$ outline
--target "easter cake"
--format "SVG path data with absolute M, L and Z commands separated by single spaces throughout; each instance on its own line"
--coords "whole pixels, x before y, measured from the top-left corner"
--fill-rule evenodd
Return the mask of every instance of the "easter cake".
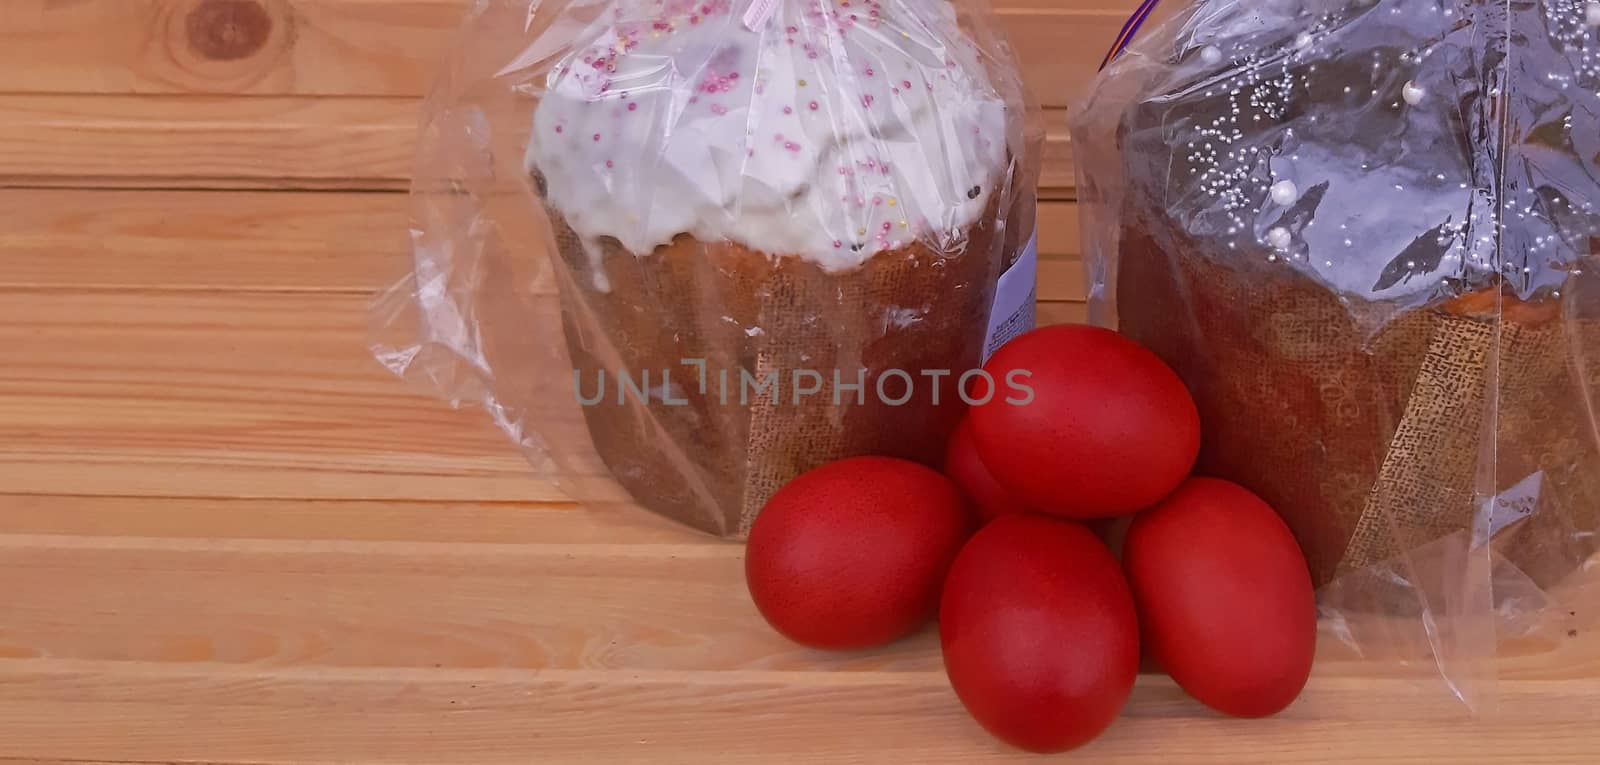
M 583 34 L 592 41 L 553 65 L 536 109 L 525 161 L 556 233 L 564 332 L 584 404 L 586 428 L 610 473 L 644 506 L 715 534 L 742 535 L 769 495 L 797 473 L 844 456 L 881 453 L 935 463 L 959 414 L 956 379 L 980 363 L 996 281 L 1033 233 L 1031 175 L 1024 168 L 1020 88 L 994 51 L 974 43 L 949 3 L 823 3 L 660 0 L 615 4 Z M 639 388 L 619 398 L 619 382 Z
M 1319 584 L 1377 564 L 1418 588 L 1427 549 L 1469 551 L 1490 540 L 1506 561 L 1545 586 L 1589 556 L 1600 505 L 1600 447 L 1594 404 L 1600 397 L 1600 291 L 1593 244 L 1600 227 L 1600 37 L 1581 2 L 1378 1 L 1274 2 L 1239 10 L 1232 3 L 1203 3 L 1179 36 L 1124 54 L 1124 74 L 1141 89 L 1113 126 L 1120 167 L 1090 178 L 1115 205 L 1116 247 L 1098 276 L 1121 331 L 1159 353 L 1188 383 L 1202 412 L 1204 440 L 1198 471 L 1243 483 L 1281 511 L 1303 545 Z M 1080 135 L 1092 134 L 1092 103 Z

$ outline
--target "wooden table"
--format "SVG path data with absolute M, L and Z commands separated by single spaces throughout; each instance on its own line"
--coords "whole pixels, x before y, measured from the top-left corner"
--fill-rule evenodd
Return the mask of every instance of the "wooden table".
M 9 0 L 0 11 L 0 71 L 19 75 L 0 80 L 0 761 L 292 763 L 421 762 L 967 762 L 1024 758 L 989 739 L 965 716 L 945 682 L 930 634 L 873 654 L 823 655 L 791 646 L 763 627 L 742 590 L 739 546 L 708 540 L 637 514 L 580 510 L 535 476 L 483 416 L 420 397 L 387 376 L 365 353 L 368 296 L 406 268 L 405 183 L 417 97 L 464 0 Z M 1471 721 L 1424 667 L 1356 661 L 1330 640 L 1305 698 L 1275 719 L 1237 722 L 1206 713 L 1158 675 L 1142 678 L 1123 720 L 1076 758 L 1086 762 L 1594 762 L 1600 754 L 1600 637 L 1584 619 L 1600 612 L 1592 596 L 1579 614 L 1505 651 L 1497 717 Z M 998 5 L 1051 115 L 1043 193 L 1042 315 L 1053 322 L 1081 317 L 1083 290 L 1062 107 L 1131 1 L 1005 0 Z
M 931 634 L 871 654 L 827 655 L 799 649 L 766 630 L 743 593 L 739 546 L 711 541 L 636 514 L 577 509 L 536 478 L 481 417 L 414 396 L 363 354 L 364 295 L 384 257 L 341 251 L 350 242 L 399 243 L 390 197 L 74 191 L 27 197 L 31 216 L 10 215 L 0 228 L 0 272 L 13 282 L 0 293 L 0 759 L 120 762 L 962 762 L 1024 758 L 989 739 L 965 716 L 945 682 Z M 1142 677 L 1124 718 L 1080 755 L 1083 762 L 1506 762 L 1593 762 L 1600 751 L 1600 634 L 1587 628 L 1513 646 L 1504 663 L 1498 717 L 1471 721 L 1423 668 L 1353 661 L 1329 641 L 1304 699 L 1273 720 L 1239 721 L 1212 716 L 1158 676 Z

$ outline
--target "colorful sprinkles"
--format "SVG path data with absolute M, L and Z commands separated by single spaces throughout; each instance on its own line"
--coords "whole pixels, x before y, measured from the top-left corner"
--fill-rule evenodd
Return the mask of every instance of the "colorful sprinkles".
M 906 99 L 927 100 L 936 91 L 935 82 L 954 84 L 965 79 L 951 74 L 959 65 L 953 57 L 944 56 L 943 67 L 890 57 L 861 64 L 847 85 L 824 80 L 820 93 L 805 76 L 782 82 L 773 79 L 785 69 L 752 64 L 735 42 L 715 52 L 697 71 L 686 98 L 676 100 L 672 118 L 690 123 L 697 119 L 736 119 L 749 126 L 744 132 L 746 163 L 770 162 L 787 155 L 791 161 L 816 161 L 807 150 L 807 136 L 831 129 L 829 120 L 850 119 L 850 112 L 889 109 L 899 112 L 912 108 Z M 779 27 L 768 26 L 772 15 L 761 15 L 751 27 L 750 17 L 735 12 L 732 0 L 654 0 L 642 20 L 616 7 L 613 24 L 600 42 L 555 70 L 556 77 L 572 78 L 591 101 L 613 93 L 623 102 L 607 112 L 617 120 L 639 120 L 640 99 L 662 90 L 660 81 L 652 81 L 646 90 L 618 72 L 619 60 L 648 43 L 655 51 L 669 39 L 691 28 L 704 28 L 702 36 L 730 22 L 758 31 L 773 28 L 777 44 L 797 47 L 792 64 L 801 73 L 816 72 L 826 78 L 845 43 L 858 27 L 871 32 L 858 33 L 880 46 L 892 35 L 904 40 L 927 36 L 922 25 L 902 27 L 894 23 L 879 0 L 825 0 L 778 16 L 800 15 Z M 894 188 L 887 156 L 872 156 L 878 151 L 870 141 L 845 146 L 836 169 L 841 201 L 862 212 L 852 216 L 857 240 L 831 239 L 833 249 L 862 250 L 868 239 L 881 247 L 898 246 L 901 240 L 888 239 L 893 230 L 932 225 L 928 219 L 900 206 L 900 198 L 881 191 L 910 191 Z M 618 123 L 617 138 L 606 141 L 607 130 L 590 133 L 591 144 L 610 143 L 618 153 L 629 151 L 629 123 Z M 772 120 L 790 131 L 770 130 L 771 143 L 753 140 L 760 120 Z M 744 108 L 764 98 L 783 99 L 771 112 Z M 607 170 L 615 169 L 622 157 L 605 156 L 609 149 L 597 149 Z M 983 188 L 976 186 L 964 191 L 967 200 L 977 200 Z M 989 148 L 992 140 L 975 127 L 981 145 Z M 566 127 L 558 121 L 548 129 L 563 135 Z M 661 106 L 647 110 L 659 120 Z M 589 124 L 574 124 L 580 136 Z M 800 90 L 817 97 L 799 99 Z

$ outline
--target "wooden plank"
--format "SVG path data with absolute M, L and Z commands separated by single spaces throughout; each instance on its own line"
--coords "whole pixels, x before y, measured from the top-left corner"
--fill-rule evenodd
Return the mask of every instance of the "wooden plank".
M 533 476 L 530 468 L 481 415 L 456 411 L 408 391 L 366 355 L 367 298 L 363 295 L 66 291 L 0 291 L 0 493 L 50 493 L 70 485 L 76 493 L 164 496 L 548 501 L 566 497 Z
M 1039 208 L 1038 221 L 1041 257 L 1078 259 L 1082 251 L 1079 211 L 1077 203 L 1054 201 L 1042 201 Z
M 641 763 L 872 762 L 954 763 L 1038 761 L 989 739 L 965 714 L 938 674 L 732 673 L 708 678 L 696 673 L 634 672 L 608 679 L 602 672 L 512 671 L 276 670 L 268 668 L 154 667 L 120 662 L 0 661 L 0 716 L 8 721 L 8 749 L 18 755 L 139 761 L 524 763 L 531 762 Z M 1306 762 L 1410 763 L 1418 761 L 1487 763 L 1584 763 L 1593 759 L 1592 683 L 1538 684 L 1508 688 L 1506 706 L 1517 711 L 1511 720 L 1442 719 L 1436 704 L 1396 683 L 1361 681 L 1313 685 L 1310 699 L 1326 688 L 1327 702 L 1306 704 L 1304 713 L 1260 720 L 1230 720 L 1198 711 L 1164 680 L 1140 680 L 1126 715 L 1102 737 L 1074 754 L 1085 761 L 1115 765 L 1168 757 L 1200 765 Z
M 1081 255 L 1080 222 L 1078 204 L 1070 202 L 1041 201 L 1039 209 L 1038 224 L 1039 228 L 1040 254 L 1037 289 L 1038 299 L 1043 303 L 1062 302 L 1079 303 L 1087 299 L 1087 277 Z
M 936 672 L 940 663 L 931 631 L 881 653 L 821 654 L 795 645 L 764 626 L 744 590 L 742 545 L 681 531 L 655 542 L 553 540 L 533 543 L 446 542 L 418 539 L 375 541 L 42 536 L 0 533 L 0 582 L 9 594 L 0 657 L 163 664 L 256 664 L 317 668 L 379 667 L 425 669 L 704 671 L 757 670 Z M 50 583 L 18 592 L 14 589 L 41 576 Z
M 0 635 L 0 718 L 8 722 L 0 756 L 139 761 L 301 762 L 305 761 L 552 762 L 728 762 L 855 758 L 933 763 L 1026 757 L 989 740 L 963 713 L 943 678 L 931 630 L 876 652 L 828 654 L 800 649 L 767 630 L 743 593 L 741 549 L 682 532 L 629 531 L 619 517 L 546 507 L 526 521 L 476 505 L 428 504 L 439 523 L 427 524 L 420 509 L 378 522 L 388 506 L 323 502 L 296 512 L 292 504 L 191 499 L 168 513 L 153 500 L 50 498 L 0 517 L 0 590 L 9 593 Z M 1505 644 L 1497 714 L 1484 720 L 1467 717 L 1426 667 L 1357 657 L 1336 639 L 1338 626 L 1325 623 L 1314 676 L 1302 699 L 1273 719 L 1236 721 L 1207 712 L 1161 676 L 1143 676 L 1122 719 L 1079 755 L 1097 762 L 1140 762 L 1169 746 L 1188 762 L 1411 761 L 1418 751 L 1473 762 L 1553 761 L 1594 752 L 1600 641 L 1562 630 Z M 1587 578 L 1570 586 L 1587 636 L 1600 593 Z
M 1096 1 L 1092 5 L 1076 2 L 1065 2 L 1051 10 L 1027 8 L 1009 9 L 996 2 L 996 15 L 1016 55 L 1028 86 L 1039 103 L 1053 107 L 1063 107 L 1080 102 L 1085 95 L 1102 59 L 1137 3 L 1123 0 Z
M 139 289 L 370 293 L 398 279 L 411 269 L 406 195 L 385 193 L 137 191 L 60 189 L 0 190 L 0 250 L 7 264 L 0 271 L 0 287 L 78 290 Z M 1045 301 L 1082 300 L 1086 294 L 1079 252 L 1077 209 L 1074 203 L 1044 202 L 1039 213 L 1040 256 L 1039 295 Z
M 0 14 L 0 71 L 28 73 L 0 84 L 0 92 L 47 94 L 74 93 L 178 93 L 306 95 L 417 96 L 425 93 L 470 0 L 77 0 L 67 3 L 44 0 L 10 0 Z M 1007 35 L 1034 92 L 1045 104 L 1066 105 L 1093 75 L 1098 62 L 1135 3 L 1130 0 L 998 0 L 994 16 Z
M 816 653 L 797 649 L 764 629 L 742 592 L 741 547 L 639 514 L 577 508 L 565 502 L 527 505 L 418 501 L 414 503 L 49 496 L 6 496 L 6 513 L 0 516 L 0 586 L 17 595 L 0 636 L 0 655 L 86 661 L 116 660 L 158 663 L 272 663 L 270 653 L 290 640 L 287 633 L 307 626 L 317 633 L 349 632 L 353 645 L 329 645 L 339 653 L 297 656 L 292 663 L 302 666 L 475 668 L 485 666 L 475 652 L 412 654 L 392 635 L 389 648 L 361 645 L 384 638 L 354 628 L 386 622 L 406 633 L 454 634 L 458 628 L 427 629 L 421 625 L 461 618 L 462 626 L 500 621 L 488 613 L 510 605 L 521 610 L 526 634 L 549 640 L 553 649 L 538 655 L 520 654 L 495 665 L 506 669 L 769 670 L 923 673 L 940 668 L 928 633 L 872 655 Z M 1558 613 L 1544 630 L 1503 642 L 1501 674 L 1509 681 L 1600 679 L 1600 664 L 1568 665 L 1547 660 L 1592 657 L 1600 640 L 1576 640 L 1600 618 L 1600 593 L 1589 570 L 1549 593 L 1572 610 L 1572 619 Z M 606 611 L 597 624 L 655 618 L 665 630 L 715 615 L 711 630 L 727 632 L 726 652 L 691 651 L 668 657 L 686 646 L 658 643 L 605 657 L 582 655 L 579 644 L 593 631 L 542 618 L 547 613 L 581 614 Z M 1433 668 L 1387 664 L 1382 645 L 1358 654 L 1338 639 L 1339 631 L 1382 616 L 1351 614 L 1348 625 L 1324 623 L 1316 674 L 1321 678 L 1429 678 Z M 240 645 L 247 655 L 169 655 L 164 644 L 197 644 L 197 633 L 253 625 L 284 638 Z M 423 588 L 444 586 L 456 593 L 432 613 L 392 608 L 395 600 L 413 601 Z M 109 610 L 94 599 L 117 596 L 95 585 L 109 580 L 151 595 Z M 345 601 L 375 617 L 363 620 L 355 611 L 301 611 L 299 601 Z M 84 627 L 72 650 L 46 635 L 67 622 Z M 54 571 L 44 588 L 9 587 L 30 571 Z M 162 582 L 204 571 L 212 576 L 189 587 Z M 237 597 L 292 592 L 305 595 L 299 599 Z M 304 622 L 263 619 L 293 612 Z M 550 585 L 541 594 L 522 593 L 539 582 Z M 189 623 L 178 615 L 206 615 L 202 624 Z M 612 588 L 636 594 L 603 597 Z M 674 592 L 674 582 L 694 587 Z
M 406 0 L 387 4 L 360 0 L 104 0 L 68 3 L 25 0 L 0 12 L 0 71 L 8 65 L 29 75 L 0 84 L 0 144 L 11 149 L 0 155 L 0 184 L 225 188 L 401 188 L 409 175 L 419 94 L 464 6 L 464 0 Z M 1047 135 L 1040 184 L 1047 198 L 1068 199 L 1075 183 L 1062 108 L 1092 75 L 1095 37 L 1109 38 L 1127 9 L 1092 4 L 1050 8 L 1024 3 L 999 8 L 1035 94 L 1046 104 Z M 268 30 L 257 51 L 248 55 L 207 59 L 195 51 L 195 40 L 248 38 L 255 13 Z M 190 30 L 189 18 L 206 19 L 221 31 Z M 308 99 L 304 95 L 341 95 L 352 99 Z M 269 98 L 233 98 L 237 94 L 274 96 Z
M 422 95 L 468 5 L 468 0 L 76 0 L 63 3 L 50 0 L 9 0 L 0 14 L 0 71 L 27 72 L 0 85 L 0 92 L 45 93 L 190 93 L 302 95 Z
M 1068 110 L 1059 108 L 1048 108 L 1043 111 L 1046 133 L 1041 155 L 1041 172 L 1039 183 L 1041 197 L 1054 200 L 1073 199 L 1072 191 L 1077 185 L 1076 172 L 1072 157 L 1070 137 L 1068 130 Z
M 211 540 L 300 541 L 318 543 L 359 543 L 346 549 L 361 549 L 364 544 L 423 542 L 442 545 L 476 543 L 503 545 L 674 545 L 712 541 L 701 534 L 637 509 L 581 507 L 569 502 L 384 501 L 283 499 L 216 499 L 184 497 L 9 495 L 0 498 L 0 538 L 7 534 L 43 537 L 130 537 L 196 541 Z
M 403 189 L 410 176 L 416 129 L 416 99 L 279 97 L 0 95 L 0 185 L 49 185 L 88 186 Z
M 277 762 L 421 761 L 442 763 L 547 762 L 630 762 L 881 761 L 941 763 L 1036 760 L 988 738 L 960 707 L 938 670 L 889 671 L 832 667 L 698 671 L 588 667 L 523 669 L 492 663 L 456 669 L 373 666 L 303 667 L 296 658 L 249 663 L 0 658 L 0 716 L 8 721 L 7 754 L 138 761 Z M 1276 717 L 1258 720 L 1231 719 L 1205 712 L 1161 676 L 1140 677 L 1124 716 L 1076 756 L 1103 763 L 1139 763 L 1179 752 L 1184 763 L 1415 762 L 1422 751 L 1430 762 L 1517 763 L 1592 762 L 1595 682 L 1589 672 L 1568 669 L 1558 680 L 1501 683 L 1502 713 L 1490 719 L 1470 719 L 1433 688 L 1419 689 L 1410 679 L 1314 677 L 1301 701 Z M 293 658 L 336 647 L 311 632 L 291 636 L 279 649 Z M 642 646 L 631 640 L 606 638 L 589 652 L 611 662 Z M 707 655 L 718 653 L 696 636 L 661 635 L 659 650 L 675 637 Z M 203 643 L 172 646 L 174 655 L 212 650 Z M 308 603 L 286 622 L 301 625 L 316 609 Z M 401 634 L 399 640 L 449 644 L 447 639 Z M 1573 661 L 1593 651 L 1580 649 L 1546 662 Z M 344 598 L 315 602 L 343 609 Z M 252 636 L 265 645 L 276 633 Z M 831 659 L 809 652 L 806 662 Z M 381 622 L 374 633 L 395 629 Z
M 1043 303 L 1080 303 L 1087 299 L 1086 276 L 1082 262 L 1076 259 L 1048 258 L 1041 257 L 1038 265 L 1037 298 Z
M 401 277 L 410 267 L 406 196 L 391 193 L 233 192 L 64 190 L 0 190 L 0 286 L 85 290 L 120 289 L 291 291 L 369 293 Z
M 0 69 L 11 56 L 30 76 L 0 87 L 0 144 L 13 149 L 0 155 L 0 183 L 70 186 L 241 188 L 402 188 L 410 170 L 418 103 L 427 71 L 462 10 L 461 0 L 415 0 L 386 4 L 355 0 L 159 0 L 47 4 L 29 0 L 5 11 L 19 22 L 0 26 Z M 1092 7 L 1046 10 L 1025 5 L 998 11 L 1019 38 L 1014 47 L 1027 65 L 1030 86 L 1044 103 L 1058 107 L 1072 100 L 1061 94 L 1082 88 L 1093 67 L 1088 61 L 1059 61 L 1061 53 L 1082 58 L 1094 47 L 1085 38 L 1125 11 Z M 248 26 L 247 11 L 212 12 L 237 7 L 259 8 L 270 31 L 258 54 L 209 62 L 172 52 L 189 42 L 127 35 L 127 30 L 142 30 L 144 36 L 190 35 L 185 19 L 197 14 L 223 25 Z M 1045 114 L 1047 133 L 1040 183 L 1046 198 L 1068 199 L 1075 183 L 1062 108 L 1051 108 Z M 353 100 L 298 99 L 298 95 L 357 95 Z M 274 95 L 270 98 L 233 98 L 226 94 Z M 212 94 L 201 98 L 176 98 L 176 94 Z
M 1088 323 L 1088 307 L 1086 303 L 1074 301 L 1041 301 L 1037 304 L 1037 322 L 1039 326 L 1067 323 Z
M 139 496 L 522 501 L 561 501 L 567 496 L 540 479 L 482 413 L 455 411 L 392 380 L 366 353 L 367 299 L 364 295 L 315 293 L 103 292 L 11 290 L 0 292 L 0 493 L 46 494 L 68 485 L 78 494 Z M 529 377 L 542 380 L 536 421 L 552 443 L 580 444 L 586 435 L 576 406 L 563 399 L 567 377 Z M 585 482 L 584 496 L 614 501 L 621 498 L 591 454 L 574 453 L 568 477 Z M 1082 303 L 1046 302 L 1039 305 L 1040 323 L 1083 320 Z

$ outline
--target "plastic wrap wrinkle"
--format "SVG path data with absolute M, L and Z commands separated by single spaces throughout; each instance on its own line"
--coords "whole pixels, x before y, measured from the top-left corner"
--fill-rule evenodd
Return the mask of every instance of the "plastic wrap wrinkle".
M 589 505 L 637 504 L 707 532 L 739 537 L 772 491 L 805 469 L 845 456 L 880 453 L 934 463 L 961 409 L 952 379 L 979 364 L 997 279 L 1020 254 L 1034 231 L 1034 190 L 1041 136 L 1008 50 L 979 1 L 899 0 L 842 3 L 813 0 L 485 0 L 476 4 L 425 110 L 414 185 L 414 278 L 378 305 L 376 355 L 396 372 L 454 401 L 480 404 L 543 474 Z M 918 383 L 906 403 L 890 406 L 876 390 L 900 370 Z M 943 384 L 919 375 L 947 369 Z
M 1592 403 L 1600 378 L 1600 300 L 1593 271 L 1600 210 L 1600 33 L 1577 0 L 1379 0 L 1368 2 L 1202 0 L 1139 39 L 1103 73 L 1074 119 L 1093 317 L 1154 348 L 1186 379 L 1200 405 L 1205 434 L 1200 470 L 1239 481 L 1280 509 L 1304 547 L 1336 634 L 1366 655 L 1429 655 L 1449 690 L 1473 707 L 1491 700 L 1495 638 L 1525 632 L 1593 553 L 1600 506 L 1600 445 Z M 1370 624 L 1398 619 L 1415 624 L 1426 640 Z

